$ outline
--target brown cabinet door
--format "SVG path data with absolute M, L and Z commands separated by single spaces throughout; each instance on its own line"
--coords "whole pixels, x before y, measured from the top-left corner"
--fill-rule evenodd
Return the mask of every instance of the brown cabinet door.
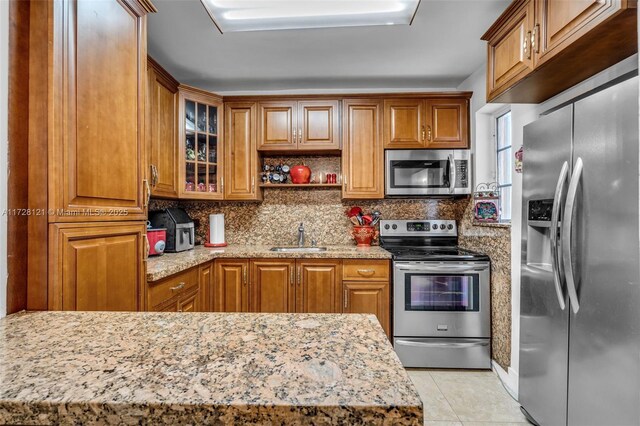
M 177 82 L 155 63 L 149 60 L 148 69 L 147 113 L 148 117 L 147 134 L 147 150 L 149 157 L 151 196 L 163 198 L 178 198 L 177 178 L 178 166 L 177 162 L 178 156 L 177 129 L 178 109 Z
M 179 170 L 179 197 L 183 199 L 195 199 L 218 200 L 223 199 L 223 182 L 222 175 L 224 167 L 223 130 L 222 122 L 223 112 L 223 106 L 222 97 L 187 86 L 180 86 L 179 95 L 179 128 L 180 138 L 179 149 L 180 153 Z
M 142 309 L 143 301 L 144 272 L 143 257 L 145 241 L 145 223 L 112 223 L 50 224 L 50 255 L 49 310 L 101 311 L 137 311 Z
M 295 312 L 295 280 L 294 276 L 295 268 L 295 260 L 276 259 L 270 260 L 259 260 L 251 261 L 250 294 L 250 312 L 280 313 Z
M 225 121 L 226 146 L 225 153 L 225 169 L 224 196 L 226 200 L 255 200 L 260 199 L 261 194 L 256 188 L 256 181 L 258 177 L 258 154 L 256 148 L 255 124 L 256 120 L 256 105 L 252 103 L 227 103 L 225 107 L 226 116 Z
M 341 312 L 342 293 L 341 292 L 342 284 L 341 275 L 341 262 L 337 260 L 298 260 L 296 265 L 297 271 L 296 308 L 296 312 L 303 313 L 337 313 Z
M 200 304 L 202 312 L 211 312 L 215 306 L 214 289 L 214 263 L 212 262 L 199 266 L 199 284 Z
M 390 337 L 390 306 L 389 283 L 363 282 L 344 282 L 344 297 L 343 312 L 348 313 L 360 313 L 375 314 L 380 322 L 386 334 Z
M 384 173 L 383 150 L 381 135 L 381 116 L 382 104 L 379 100 L 347 99 L 343 101 L 343 143 L 342 162 L 343 184 L 342 198 L 351 199 L 384 199 Z
M 298 113 L 298 129 L 296 133 L 298 138 L 297 145 L 298 150 L 340 150 L 339 122 L 339 101 L 300 101 L 297 103 Z
M 537 24 L 534 35 L 540 46 L 534 50 L 539 51 L 539 62 L 544 62 L 590 30 L 612 14 L 620 9 L 621 0 L 538 0 L 537 19 Z
M 147 201 L 145 180 L 146 160 L 144 149 L 144 108 L 146 88 L 146 19 L 141 7 L 126 7 L 125 2 L 114 0 L 95 1 L 65 1 L 60 8 L 65 23 L 64 45 L 54 44 L 57 65 L 53 70 L 61 75 L 52 77 L 56 93 L 51 133 L 52 139 L 49 167 L 50 207 L 58 210 L 49 222 L 78 222 L 85 221 L 146 219 L 145 209 Z M 112 209 L 125 213 L 119 216 L 112 213 Z M 72 210 L 74 214 L 57 213 Z M 32 155 L 47 155 L 46 151 Z
M 199 312 L 203 311 L 201 303 L 201 292 L 196 288 L 195 290 L 190 292 L 186 293 L 179 298 L 178 307 L 178 312 Z
M 455 148 L 469 148 L 469 101 L 466 99 L 429 99 L 426 103 L 427 116 L 426 125 L 426 144 L 427 148 L 436 148 L 440 149 Z
M 214 311 L 219 312 L 248 312 L 248 284 L 249 264 L 248 260 L 219 259 L 215 261 L 215 287 L 214 301 L 215 299 Z
M 274 150 L 289 150 L 296 149 L 298 140 L 297 127 L 297 103 L 293 101 L 274 102 L 262 102 L 258 104 L 258 149 L 263 151 Z
M 534 56 L 531 46 L 531 38 L 535 25 L 534 6 L 535 0 L 530 0 L 523 3 L 517 11 L 488 42 L 487 98 L 490 99 L 502 92 L 531 72 L 534 67 Z
M 420 99 L 388 99 L 384 101 L 384 148 L 424 148 L 426 141 L 424 118 L 424 100 Z

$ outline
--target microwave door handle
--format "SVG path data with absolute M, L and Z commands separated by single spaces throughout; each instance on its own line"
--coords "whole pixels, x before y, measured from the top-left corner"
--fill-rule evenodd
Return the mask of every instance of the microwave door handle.
M 449 166 L 449 178 L 450 176 L 449 189 L 450 193 L 454 193 L 455 189 L 456 177 L 455 162 L 453 154 L 449 154 L 448 158 Z
M 573 270 L 571 240 L 572 239 L 573 215 L 575 207 L 578 187 L 580 182 L 583 169 L 583 161 L 579 156 L 575 164 L 573 173 L 570 182 L 566 200 L 564 217 L 562 223 L 562 252 L 565 276 L 569 297 L 574 314 L 578 314 L 579 304 L 574 274 Z
M 556 293 L 561 310 L 565 310 L 565 296 L 562 289 L 562 283 L 560 267 L 561 267 L 558 257 L 559 256 L 558 243 L 558 228 L 560 209 L 562 202 L 562 195 L 564 184 L 568 176 L 568 163 L 566 160 L 562 166 L 558 179 L 555 191 L 552 208 L 550 235 L 550 249 L 554 282 Z

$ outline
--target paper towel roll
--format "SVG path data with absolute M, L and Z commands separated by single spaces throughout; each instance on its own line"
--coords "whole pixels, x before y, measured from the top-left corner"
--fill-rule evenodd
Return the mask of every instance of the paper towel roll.
M 209 243 L 214 246 L 226 246 L 225 235 L 224 214 L 211 214 L 209 217 L 210 221 L 209 236 Z

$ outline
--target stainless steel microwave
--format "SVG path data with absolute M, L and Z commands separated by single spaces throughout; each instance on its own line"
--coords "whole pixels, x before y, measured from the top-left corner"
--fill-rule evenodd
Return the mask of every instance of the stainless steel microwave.
M 432 195 L 463 195 L 471 193 L 471 163 L 469 150 L 386 150 L 385 155 L 385 195 L 391 197 L 425 196 Z

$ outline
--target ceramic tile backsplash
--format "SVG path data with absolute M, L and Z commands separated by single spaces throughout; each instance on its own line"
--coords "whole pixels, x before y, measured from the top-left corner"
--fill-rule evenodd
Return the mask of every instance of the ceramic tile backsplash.
M 294 188 L 265 188 L 263 203 L 239 202 L 175 201 L 152 200 L 151 209 L 180 205 L 197 223 L 197 234 L 201 240 L 206 238 L 208 230 L 208 215 L 214 213 L 225 213 L 225 236 L 229 244 L 284 245 L 296 243 L 297 229 L 300 222 L 304 222 L 308 237 L 316 238 L 319 245 L 337 245 L 354 244 L 350 231 L 352 227 L 344 212 L 349 208 L 358 205 L 366 211 L 379 210 L 383 218 L 404 219 L 433 218 L 458 220 L 461 246 L 490 255 L 492 262 L 492 312 L 493 358 L 505 369 L 510 365 L 511 321 L 510 228 L 475 226 L 471 223 L 472 205 L 469 199 L 439 199 L 351 201 L 342 201 L 340 189 L 295 189 Z M 330 160 L 325 166 L 313 165 L 316 170 L 321 168 L 333 171 Z

